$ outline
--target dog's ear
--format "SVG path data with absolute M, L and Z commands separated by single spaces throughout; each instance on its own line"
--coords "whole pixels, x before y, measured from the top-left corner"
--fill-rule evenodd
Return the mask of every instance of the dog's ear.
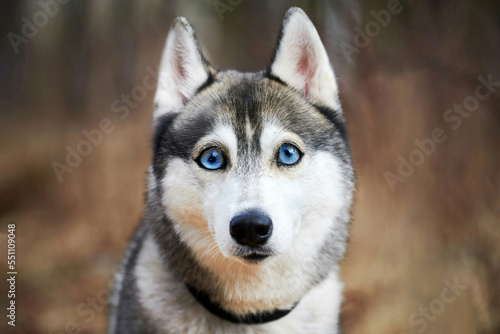
M 185 17 L 178 17 L 174 21 L 168 35 L 165 48 L 163 52 L 158 78 L 158 85 L 155 100 L 154 120 L 156 121 L 160 116 L 167 113 L 178 112 L 205 82 L 211 78 L 213 69 L 206 61 L 201 52 L 199 44 L 193 29 Z
M 318 104 L 340 111 L 340 105 L 338 97 L 338 88 L 333 69 L 330 64 L 328 56 L 317 31 L 307 15 L 299 8 L 294 7 L 288 10 L 283 20 L 281 31 L 274 53 L 273 59 L 267 72 L 272 76 L 276 77 L 290 86 L 307 98 Z

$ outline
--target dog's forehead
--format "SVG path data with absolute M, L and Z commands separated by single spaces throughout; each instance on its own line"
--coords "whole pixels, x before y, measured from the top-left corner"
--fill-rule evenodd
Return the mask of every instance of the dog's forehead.
M 258 156 L 276 149 L 281 140 L 286 141 L 284 137 L 276 138 L 282 131 L 291 133 L 299 137 L 307 152 L 327 151 L 337 156 L 346 164 L 350 163 L 349 146 L 342 117 L 336 111 L 323 108 L 306 99 L 289 87 L 277 80 L 266 77 L 264 73 L 254 73 L 248 74 L 230 71 L 215 75 L 213 82 L 202 88 L 185 106 L 180 112 L 161 119 L 156 129 L 154 155 L 157 162 L 156 169 L 161 173 L 167 156 L 179 156 L 186 160 L 192 160 L 197 147 L 209 137 L 219 137 L 224 145 L 233 147 L 232 151 L 249 163 Z M 229 143 L 223 140 L 229 138 L 233 138 Z M 264 131 L 271 126 L 273 131 Z M 223 134 L 215 133 L 223 129 Z M 227 136 L 229 130 L 231 135 Z
M 193 134 L 197 130 L 199 139 L 211 132 L 220 129 L 222 125 L 229 127 L 233 130 L 238 140 L 238 149 L 243 151 L 249 147 L 259 151 L 259 139 L 265 127 L 280 127 L 301 137 L 306 144 L 314 146 L 325 145 L 333 136 L 335 128 L 331 121 L 312 104 L 290 88 L 282 83 L 266 77 L 261 73 L 241 73 L 233 71 L 226 71 L 218 74 L 212 84 L 202 90 L 188 104 L 178 119 L 176 129 L 182 132 L 189 132 Z

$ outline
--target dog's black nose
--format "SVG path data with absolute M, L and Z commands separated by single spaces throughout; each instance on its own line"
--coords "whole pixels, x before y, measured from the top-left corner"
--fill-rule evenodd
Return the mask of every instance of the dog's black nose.
M 272 222 L 270 218 L 262 212 L 255 210 L 250 210 L 236 216 L 230 221 L 230 234 L 239 244 L 254 247 L 261 246 L 270 238 L 272 231 Z

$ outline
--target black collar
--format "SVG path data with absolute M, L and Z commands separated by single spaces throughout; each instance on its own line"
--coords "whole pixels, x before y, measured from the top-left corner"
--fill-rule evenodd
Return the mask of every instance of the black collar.
M 201 305 L 203 305 L 207 310 L 221 318 L 229 321 L 234 323 L 251 324 L 261 324 L 280 319 L 285 316 L 289 313 L 294 309 L 298 302 L 293 305 L 292 308 L 285 310 L 275 310 L 271 312 L 264 312 L 254 313 L 242 316 L 229 312 L 223 309 L 218 303 L 212 302 L 207 294 L 196 289 L 188 285 L 186 285 L 189 291 Z

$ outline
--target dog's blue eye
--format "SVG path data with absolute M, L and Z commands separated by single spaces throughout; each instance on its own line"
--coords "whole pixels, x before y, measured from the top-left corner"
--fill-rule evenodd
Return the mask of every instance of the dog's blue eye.
M 278 163 L 284 164 L 287 165 L 292 165 L 296 163 L 300 158 L 301 154 L 297 147 L 293 145 L 289 144 L 284 144 L 280 147 L 278 155 Z
M 202 152 L 198 160 L 200 166 L 207 169 L 211 170 L 222 169 L 225 165 L 225 159 L 220 149 L 216 147 L 211 147 Z

